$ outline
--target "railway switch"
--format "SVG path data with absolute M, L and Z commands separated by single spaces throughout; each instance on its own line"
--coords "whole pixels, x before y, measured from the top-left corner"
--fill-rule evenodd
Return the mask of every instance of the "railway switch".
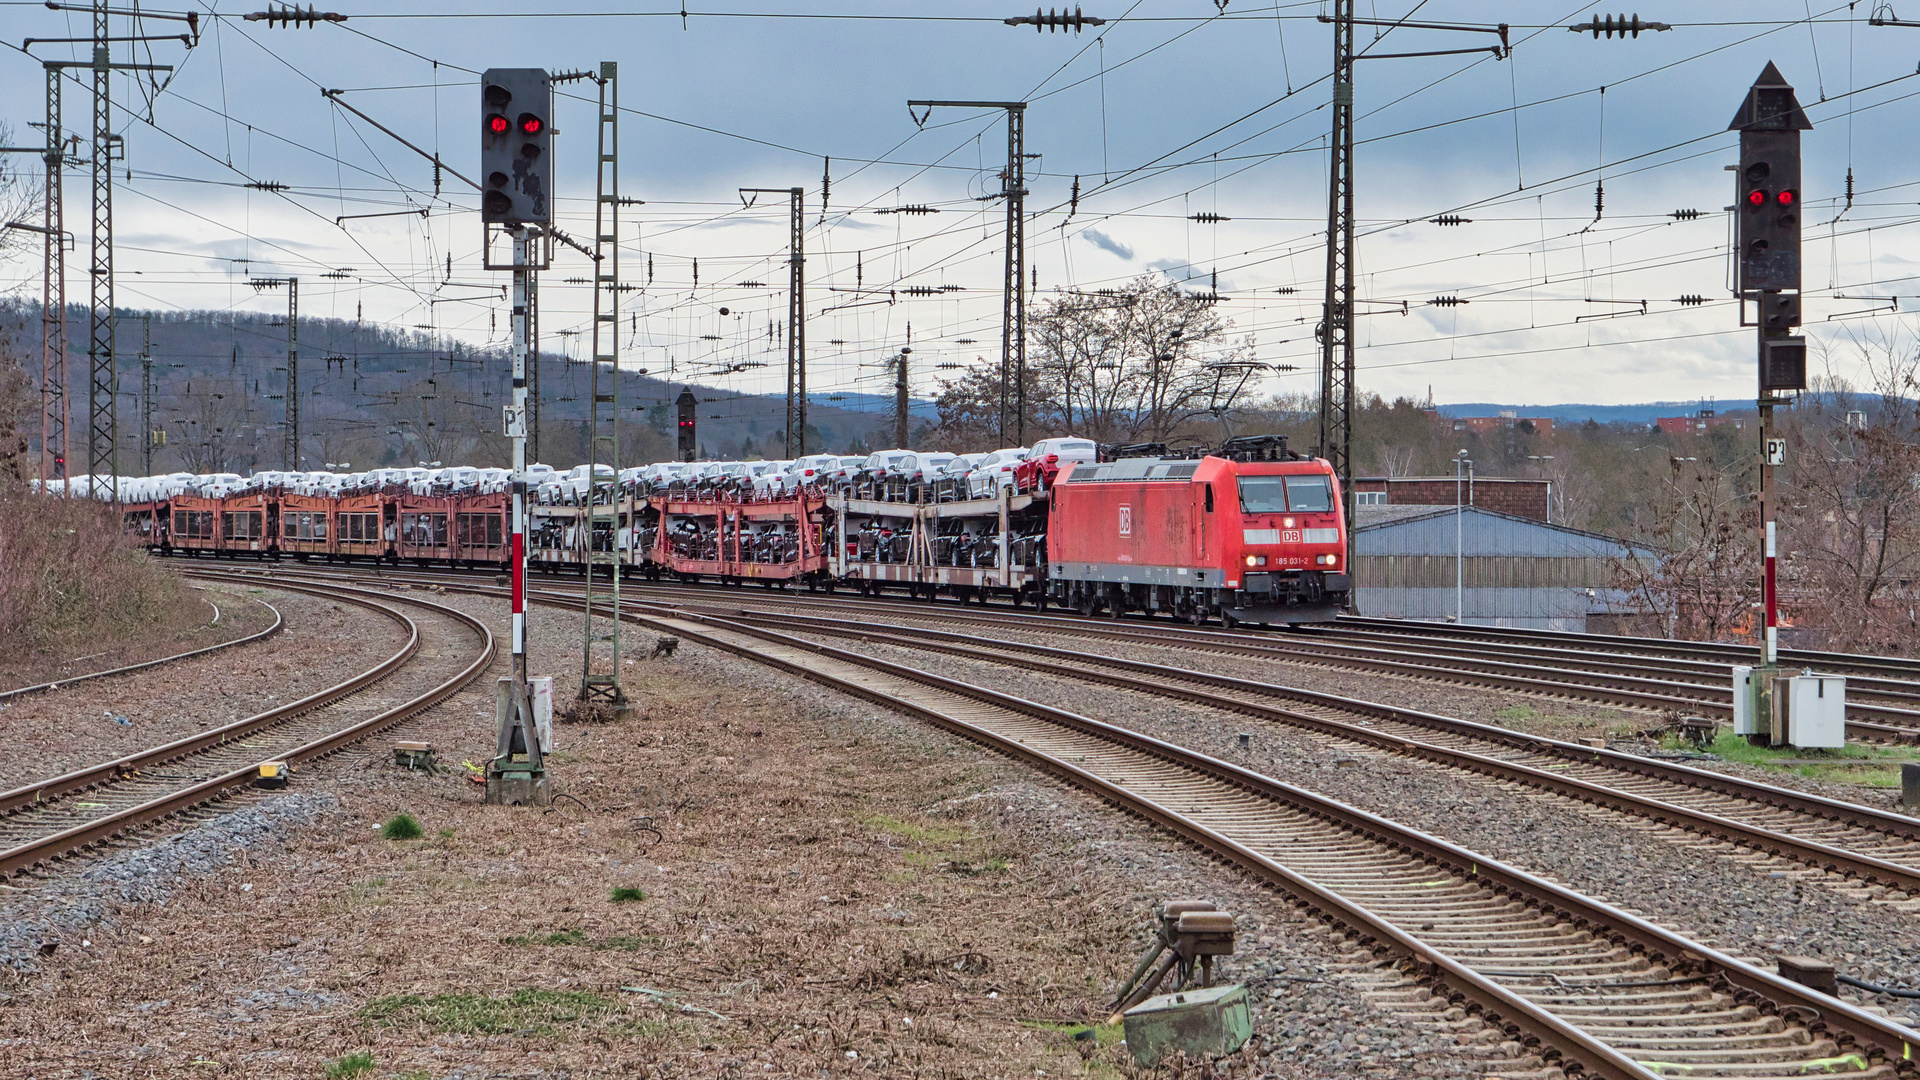
M 1175 991 L 1212 984 L 1214 957 L 1234 954 L 1236 926 L 1232 915 L 1203 900 L 1177 900 L 1164 902 L 1156 910 L 1156 931 L 1154 940 L 1117 996 L 1114 1011 L 1118 1015 L 1152 995 L 1171 974 Z
M 411 771 L 423 771 L 431 775 L 437 774 L 441 767 L 437 760 L 434 747 L 430 743 L 418 741 L 401 741 L 395 743 L 393 749 L 393 757 L 395 764 Z

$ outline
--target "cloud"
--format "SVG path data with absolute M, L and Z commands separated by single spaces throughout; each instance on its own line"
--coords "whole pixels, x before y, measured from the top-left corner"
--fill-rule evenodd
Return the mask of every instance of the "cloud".
M 1215 271 L 1211 268 L 1197 267 L 1184 260 L 1163 258 L 1147 263 L 1147 269 L 1161 272 L 1170 283 L 1204 291 L 1215 286 Z M 1236 287 L 1228 278 L 1222 277 L 1218 279 L 1218 289 L 1230 292 Z
M 1134 251 L 1130 247 L 1095 229 L 1089 228 L 1082 232 L 1082 237 L 1095 246 L 1124 260 L 1131 261 L 1134 257 Z

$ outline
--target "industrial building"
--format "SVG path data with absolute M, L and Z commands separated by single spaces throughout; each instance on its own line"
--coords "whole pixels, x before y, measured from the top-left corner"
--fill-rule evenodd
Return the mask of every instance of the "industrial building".
M 1353 532 L 1355 601 L 1360 615 L 1450 621 L 1457 618 L 1469 624 L 1581 632 L 1589 630 L 1589 616 L 1597 616 L 1593 630 L 1602 632 L 1638 610 L 1627 593 L 1615 587 L 1616 568 L 1624 559 L 1656 560 L 1656 552 L 1618 539 L 1476 506 L 1364 505 L 1357 509 Z
M 1399 476 L 1395 477 L 1357 477 L 1352 484 L 1359 507 L 1414 505 L 1451 507 L 1457 502 L 1484 507 L 1506 514 L 1548 522 L 1552 521 L 1552 482 L 1546 479 L 1442 476 Z

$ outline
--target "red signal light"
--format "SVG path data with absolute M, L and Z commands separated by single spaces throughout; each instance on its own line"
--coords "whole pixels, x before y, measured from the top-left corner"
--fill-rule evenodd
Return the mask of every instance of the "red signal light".
M 1790 206 L 1794 204 L 1795 200 L 1795 194 L 1790 190 L 1783 190 L 1776 195 L 1777 203 L 1783 206 Z
M 493 114 L 486 119 L 486 125 L 489 132 L 494 135 L 504 135 L 509 131 L 510 125 L 508 121 L 503 115 Z
M 540 134 L 544 127 L 543 120 L 527 112 L 519 117 L 519 126 L 523 135 L 530 137 Z
M 1756 190 L 1749 193 L 1747 197 L 1747 201 L 1749 205 L 1758 207 L 1764 205 L 1767 200 L 1767 196 L 1764 191 Z

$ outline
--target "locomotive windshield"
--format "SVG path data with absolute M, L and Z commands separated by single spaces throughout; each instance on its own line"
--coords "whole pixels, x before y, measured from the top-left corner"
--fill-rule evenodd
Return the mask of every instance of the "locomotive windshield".
M 1287 510 L 1283 488 L 1283 476 L 1241 476 L 1238 481 L 1241 509 L 1244 514 L 1279 513 Z
M 1290 509 L 1296 512 L 1326 512 L 1332 509 L 1331 487 L 1325 475 L 1285 476 L 1287 495 Z
M 1243 476 L 1239 478 L 1239 493 L 1242 512 L 1248 514 L 1295 512 L 1329 512 L 1332 508 L 1331 487 L 1326 476 Z

